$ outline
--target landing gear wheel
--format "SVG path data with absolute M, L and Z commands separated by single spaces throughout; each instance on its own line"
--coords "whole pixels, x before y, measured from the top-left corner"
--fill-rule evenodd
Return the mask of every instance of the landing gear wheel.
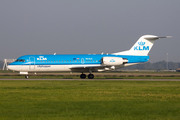
M 88 77 L 89 79 L 93 79 L 94 77 L 94 75 L 93 74 L 89 74 Z
M 85 74 L 81 74 L 80 77 L 81 79 L 85 79 L 86 77 L 86 75 Z
M 24 77 L 27 79 L 30 77 L 27 75 Z

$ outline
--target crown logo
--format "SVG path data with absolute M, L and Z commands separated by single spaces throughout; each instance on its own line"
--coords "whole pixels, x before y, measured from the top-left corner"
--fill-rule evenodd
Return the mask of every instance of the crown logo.
M 141 46 L 145 45 L 145 42 L 141 42 L 143 41 L 137 43 Z
M 113 59 L 111 59 L 110 62 L 115 62 L 115 60 Z

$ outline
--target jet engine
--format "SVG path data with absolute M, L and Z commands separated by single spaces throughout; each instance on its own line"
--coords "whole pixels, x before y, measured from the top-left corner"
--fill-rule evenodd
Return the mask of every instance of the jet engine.
M 109 66 L 115 65 L 116 66 L 117 65 L 121 65 L 126 63 L 129 61 L 125 58 L 117 57 L 103 57 L 102 60 L 102 64 L 105 65 L 111 65 Z

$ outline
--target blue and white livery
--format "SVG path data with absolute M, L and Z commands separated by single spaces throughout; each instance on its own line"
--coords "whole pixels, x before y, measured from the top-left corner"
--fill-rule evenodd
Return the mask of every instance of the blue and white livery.
M 28 72 L 32 72 L 51 71 L 62 71 L 77 72 L 81 72 L 80 78 L 85 79 L 86 75 L 82 72 L 87 72 L 91 73 L 88 76 L 89 80 L 94 78 L 94 76 L 92 72 L 113 70 L 121 68 L 128 66 L 146 62 L 150 59 L 149 58 L 148 54 L 152 47 L 155 41 L 156 40 L 162 38 L 168 38 L 169 36 L 164 37 L 160 37 L 152 35 L 145 35 L 141 37 L 140 37 L 138 41 L 133 45 L 131 49 L 126 51 L 109 54 L 91 54 L 93 55 L 87 54 L 77 54 L 69 55 L 71 54 L 63 55 L 55 55 L 57 54 L 51 55 L 27 55 L 19 57 L 16 61 L 8 65 L 8 69 L 15 71 L 20 71 L 20 74 L 26 74 L 26 78 L 28 78 Z

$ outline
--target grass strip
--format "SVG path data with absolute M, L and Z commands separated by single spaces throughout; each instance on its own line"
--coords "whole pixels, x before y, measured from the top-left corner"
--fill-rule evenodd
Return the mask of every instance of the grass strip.
M 178 81 L 92 81 L 48 81 L 44 80 L 36 81 L 7 81 L 3 80 L 5 81 L 0 81 L 0 119 L 12 120 L 13 119 L 47 119 L 57 119 L 66 120 L 75 119 L 82 120 L 86 119 L 91 120 L 99 120 L 101 119 L 106 120 L 111 119 L 136 120 L 145 119 L 150 120 L 154 119 L 167 120 L 169 119 L 178 120 L 180 119 L 180 82 Z

